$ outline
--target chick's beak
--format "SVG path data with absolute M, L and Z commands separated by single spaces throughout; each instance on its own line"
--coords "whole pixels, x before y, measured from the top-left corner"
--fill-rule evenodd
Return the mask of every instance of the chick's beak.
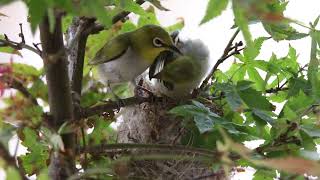
M 182 53 L 176 46 L 172 45 L 168 45 L 164 44 L 163 46 L 169 49 L 170 51 L 175 52 L 181 55 L 182 55 Z

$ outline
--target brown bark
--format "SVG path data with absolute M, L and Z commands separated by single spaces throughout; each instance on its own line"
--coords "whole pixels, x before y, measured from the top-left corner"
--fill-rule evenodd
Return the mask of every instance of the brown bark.
M 40 25 L 40 36 L 42 45 L 44 62 L 44 66 L 46 74 L 46 78 L 48 86 L 49 103 L 50 109 L 50 113 L 53 118 L 53 125 L 56 130 L 65 122 L 73 120 L 73 108 L 72 104 L 70 87 L 67 68 L 67 61 L 63 41 L 63 35 L 61 29 L 61 16 L 57 15 L 55 17 L 55 27 L 51 33 L 49 23 L 48 17 L 45 17 L 43 21 Z M 59 152 L 52 156 L 49 173 L 52 179 L 65 179 L 75 172 L 74 150 L 75 144 L 74 134 L 63 134 L 62 137 L 65 147 L 66 152 Z

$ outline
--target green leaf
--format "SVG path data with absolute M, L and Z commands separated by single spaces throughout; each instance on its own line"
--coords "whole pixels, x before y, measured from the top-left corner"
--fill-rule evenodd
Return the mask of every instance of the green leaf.
M 244 89 L 242 88 L 244 84 L 248 84 L 248 81 L 239 81 L 237 85 L 237 91 L 239 95 L 246 105 L 251 108 L 269 111 L 272 111 L 274 108 L 274 106 L 268 101 L 266 97 L 262 96 L 262 93 L 253 89 L 252 87 Z
M 195 116 L 194 119 L 194 121 L 200 132 L 202 134 L 204 133 L 212 130 L 214 125 L 213 121 L 208 117 L 209 118 L 204 118 L 199 116 Z
M 85 0 L 87 1 L 81 1 L 80 5 L 81 9 L 80 15 L 90 16 L 94 16 L 97 17 L 98 20 L 105 25 L 105 28 L 107 28 L 111 27 L 112 23 L 112 19 L 113 13 L 110 9 L 107 9 L 103 6 L 105 6 L 105 1 L 103 0 L 89 1 Z
M 18 158 L 19 164 L 21 164 L 27 174 L 30 175 L 36 174 L 40 172 L 40 170 L 47 167 L 47 162 L 49 158 L 49 151 L 48 147 L 43 144 L 39 140 L 40 138 L 36 131 L 27 127 L 25 129 L 24 127 L 20 133 L 18 133 L 19 137 L 22 141 L 22 145 L 23 145 L 28 148 L 28 153 L 19 157 Z
M 315 151 L 317 150 L 316 145 L 311 136 L 304 131 L 302 130 L 299 131 L 300 135 L 300 136 L 302 140 L 302 146 L 303 146 L 305 150 L 311 151 Z
M 11 47 L 7 47 L 9 46 L 5 47 L 0 47 L 0 52 L 5 53 L 19 55 L 17 56 L 23 57 L 21 53 L 17 50 Z
M 233 63 L 229 69 L 225 74 L 229 76 L 229 79 L 233 80 L 233 82 L 235 82 L 239 81 L 244 80 L 244 79 L 246 72 L 246 64 L 240 63 Z
M 178 106 L 170 110 L 169 113 L 173 114 L 177 116 L 181 116 L 185 118 L 193 118 L 194 123 L 195 122 L 196 126 L 201 134 L 213 130 L 214 126 L 217 124 L 221 125 L 223 128 L 227 129 L 229 133 L 238 134 L 241 132 L 237 131 L 232 123 L 225 120 L 216 114 L 212 112 L 206 107 L 202 104 L 196 101 L 192 101 L 192 105 L 186 105 Z
M 170 33 L 175 31 L 180 30 L 184 27 L 185 23 L 184 25 L 184 19 L 180 18 L 179 18 L 177 23 L 176 23 L 172 25 L 168 26 L 165 28 L 167 32 L 168 31 Z
M 255 86 L 257 90 L 262 91 L 266 90 L 265 89 L 265 83 L 264 81 L 257 70 L 254 68 L 250 66 L 248 66 L 247 70 L 249 77 L 249 79 L 253 81 L 254 83 L 255 81 Z
M 277 176 L 276 171 L 274 170 L 269 170 L 259 169 L 254 173 L 254 176 L 253 180 L 272 180 L 276 178 Z
M 270 101 L 278 103 L 281 103 L 287 100 L 288 94 L 287 92 L 283 91 L 279 91 L 279 92 L 271 94 L 268 98 Z
M 228 4 L 229 0 L 210 0 L 208 3 L 206 13 L 202 20 L 201 20 L 200 24 L 203 24 L 218 16 L 222 13 L 222 11 L 226 9 Z
M 41 106 L 32 105 L 27 107 L 26 107 L 21 110 L 24 115 L 25 118 L 30 121 L 30 125 L 32 125 L 36 126 L 40 124 L 43 118 L 42 119 L 43 111 Z
M 144 9 L 138 4 L 135 1 L 131 0 L 120 0 L 117 5 L 122 9 L 126 11 L 132 12 L 139 15 L 145 15 L 146 13 Z
M 136 29 L 137 28 L 135 24 L 130 21 L 126 21 L 126 22 L 122 24 L 121 29 L 119 32 L 121 34 L 128 32 L 130 32 Z
M 31 29 L 34 35 L 37 27 L 44 17 L 48 7 L 47 1 L 41 0 L 28 0 L 27 2 L 28 10 L 29 8 L 29 13 L 30 17 L 28 18 L 31 24 Z M 39 8 L 40 7 L 42 8 Z
M 294 40 L 301 39 L 308 36 L 310 34 L 301 33 L 297 32 L 294 28 L 290 26 L 288 22 L 284 22 L 280 23 L 263 23 L 263 26 L 265 29 L 272 37 L 275 41 L 284 40 Z
M 314 102 L 312 98 L 308 96 L 304 93 L 301 90 L 297 95 L 289 98 L 289 99 L 284 106 L 280 114 L 279 113 L 279 117 L 295 118 L 299 117 L 300 113 L 301 113 L 311 106 L 313 102 Z
M 17 74 L 23 76 L 31 76 L 38 77 L 43 73 L 39 70 L 38 70 L 33 66 L 25 64 L 19 63 L 13 63 L 13 70 L 14 74 Z
M 310 85 L 306 79 L 303 78 L 305 77 L 299 77 L 297 78 L 290 78 L 288 88 L 289 88 L 288 93 L 288 97 L 295 96 L 301 91 L 305 92 L 303 93 L 308 93 L 308 94 L 310 93 L 310 89 L 311 89 Z
M 309 126 L 311 125 L 304 125 L 300 126 L 301 130 L 305 132 L 305 133 L 311 137 L 316 138 L 320 138 L 320 128 L 315 125 Z
M 318 25 L 320 17 L 320 14 L 315 20 L 313 24 L 314 28 L 315 27 Z
M 42 98 L 40 99 L 47 101 L 48 103 L 48 88 L 46 84 L 40 79 L 36 79 L 33 83 L 31 87 L 29 88 L 28 89 L 31 95 L 36 98 Z
M 172 109 L 168 112 L 177 116 L 187 117 L 200 116 L 204 117 L 208 116 L 219 117 L 218 115 L 212 112 L 206 107 L 202 104 L 196 101 L 192 101 L 193 104 L 191 105 L 183 105 L 172 108 Z
M 254 109 L 253 108 L 252 113 L 264 121 L 270 124 L 271 125 L 273 125 L 275 122 L 273 118 L 271 118 L 267 112 L 257 109 Z
M 145 25 L 150 24 L 160 25 L 160 24 L 155 14 L 154 9 L 153 7 L 149 7 L 146 11 L 148 12 L 143 16 L 140 16 L 139 20 L 138 18 L 138 27 L 141 27 Z
M 168 11 L 170 10 L 162 6 L 159 0 L 145 0 L 147 1 L 154 5 L 156 7 L 160 10 L 167 11 Z
M 47 0 L 50 4 L 50 6 L 54 8 L 54 7 L 58 7 L 65 10 L 67 12 L 69 13 L 67 14 L 74 14 L 76 11 L 75 3 L 77 2 L 62 0 Z
M 243 102 L 240 97 L 238 93 L 237 92 L 236 88 L 231 84 L 227 83 L 222 83 L 224 84 L 218 84 L 217 86 L 217 90 L 220 90 L 224 92 L 229 105 L 230 105 L 233 110 L 237 112 L 241 112 L 242 111 L 244 107 Z
M 248 46 L 248 47 L 244 49 L 243 53 L 244 57 L 247 61 L 251 61 L 255 60 L 255 58 L 259 55 L 261 47 L 265 40 L 266 40 L 270 39 L 266 37 L 260 37 L 256 39 L 253 42 L 252 46 Z

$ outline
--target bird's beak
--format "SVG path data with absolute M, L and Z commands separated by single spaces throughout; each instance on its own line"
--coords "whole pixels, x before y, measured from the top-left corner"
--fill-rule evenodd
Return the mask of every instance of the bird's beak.
M 182 53 L 176 46 L 172 45 L 168 45 L 164 44 L 163 46 L 169 49 L 170 51 L 175 52 L 181 55 L 182 55 Z

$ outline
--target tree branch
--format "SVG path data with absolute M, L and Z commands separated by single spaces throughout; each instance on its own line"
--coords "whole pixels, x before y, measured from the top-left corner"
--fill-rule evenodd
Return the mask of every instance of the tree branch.
M 119 143 L 115 144 L 110 144 L 98 146 L 94 146 L 88 147 L 85 149 L 81 149 L 80 152 L 81 153 L 100 154 L 121 151 L 133 149 L 138 150 L 149 150 L 147 151 L 154 150 L 158 150 L 167 152 L 168 151 L 172 152 L 187 153 L 192 153 L 208 157 L 215 158 L 219 159 L 220 155 L 218 151 L 212 151 L 205 149 L 191 147 L 180 145 L 160 144 L 138 144 L 122 143 Z
M 4 75 L 0 76 L 0 81 L 1 81 L 7 84 L 9 87 L 17 90 L 27 98 L 35 105 L 38 105 L 38 103 L 37 101 L 28 90 L 26 87 L 24 87 L 23 83 L 18 80 L 17 78 L 8 76 L 9 75 Z
M 282 87 L 277 87 L 275 88 L 271 88 L 266 90 L 265 92 L 268 93 L 277 93 L 281 91 L 286 91 L 290 89 L 286 87 L 280 88 Z
M 10 155 L 10 154 L 6 148 L 1 142 L 0 145 L 0 156 L 6 163 L 14 168 L 19 174 L 21 178 L 21 179 L 25 180 L 29 180 L 28 179 L 25 175 L 23 169 L 19 168 L 16 163 L 16 159 Z
M 37 54 L 41 57 L 41 52 L 40 50 L 26 44 L 25 41 L 24 35 L 23 32 L 22 25 L 20 22 L 19 27 L 20 25 L 20 30 L 19 37 L 21 38 L 21 42 L 17 42 L 9 40 L 8 36 L 5 34 L 4 33 L 5 39 L 0 39 L 0 47 L 10 47 L 14 49 L 19 50 L 26 49 L 31 51 Z
M 40 24 L 40 37 L 43 51 L 44 65 L 48 87 L 49 103 L 50 108 L 50 112 L 53 118 L 54 123 L 52 123 L 56 130 L 65 122 L 73 120 L 73 109 L 70 90 L 70 85 L 68 75 L 67 64 L 67 60 L 64 52 L 63 36 L 61 24 L 61 16 L 56 14 L 54 18 L 55 18 L 55 26 L 53 31 L 50 31 L 49 19 L 48 19 L 47 15 Z M 62 139 L 65 146 L 65 152 L 59 152 L 57 157 L 55 156 L 51 162 L 50 167 L 52 167 L 51 172 L 54 177 L 51 178 L 56 179 L 65 179 L 69 176 L 75 172 L 74 152 L 75 142 L 75 138 L 74 134 L 70 133 L 71 134 L 63 134 Z M 56 61 L 49 61 L 50 57 L 56 57 Z M 59 163 L 61 164 L 54 164 Z
M 244 48 L 240 49 L 237 48 L 243 45 L 241 41 L 233 46 L 233 42 L 240 31 L 239 28 L 233 35 L 229 41 L 221 57 L 219 58 L 214 66 L 208 75 L 202 83 L 200 87 L 200 89 L 204 89 L 206 85 L 207 85 L 209 81 L 212 77 L 212 76 L 218 68 L 220 64 L 221 64 L 227 59 L 232 56 L 236 54 L 240 54 L 238 53 Z
M 140 97 L 129 97 L 131 98 L 123 99 L 120 101 L 124 102 L 120 104 L 116 102 L 111 101 L 103 104 L 92 106 L 93 107 L 82 108 L 80 112 L 81 116 L 81 118 L 86 118 L 95 115 L 100 115 L 104 113 L 105 112 L 110 112 L 114 110 L 114 109 L 118 109 L 121 107 L 137 104 L 140 104 L 146 102 L 160 102 L 164 100 L 164 98 L 160 97 L 150 97 L 146 98 Z

